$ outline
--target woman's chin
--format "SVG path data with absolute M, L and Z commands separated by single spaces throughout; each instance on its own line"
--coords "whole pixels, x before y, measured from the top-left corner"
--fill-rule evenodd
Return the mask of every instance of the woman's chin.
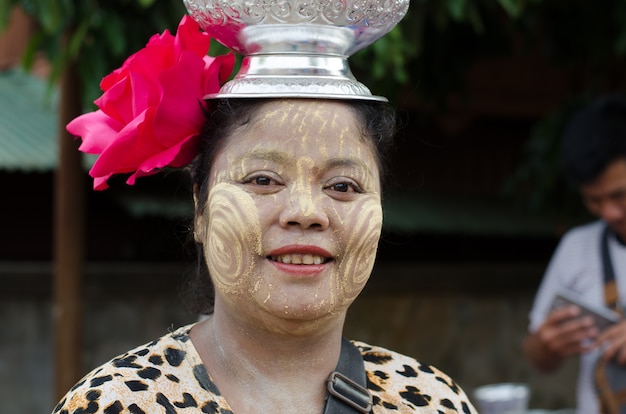
M 335 304 L 328 300 L 326 301 L 296 302 L 264 303 L 263 308 L 266 313 L 286 323 L 295 324 L 301 323 L 305 324 L 315 322 L 331 320 L 342 313 Z

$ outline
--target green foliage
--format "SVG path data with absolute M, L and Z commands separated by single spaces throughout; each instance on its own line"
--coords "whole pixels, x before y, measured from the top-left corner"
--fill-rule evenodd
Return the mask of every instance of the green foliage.
M 185 12 L 184 4 L 179 0 L 0 0 L 0 16 L 7 16 L 14 6 L 20 6 L 38 22 L 39 31 L 32 38 L 24 58 L 24 64 L 27 68 L 33 63 L 36 53 L 43 51 L 52 64 L 51 85 L 56 83 L 65 68 L 71 62 L 75 62 L 78 67 L 85 105 L 89 105 L 100 94 L 99 83 L 102 77 L 121 64 L 127 56 L 144 46 L 151 36 L 166 29 L 173 31 Z M 6 27 L 6 18 L 0 22 L 0 29 Z
M 412 0 L 408 15 L 393 31 L 370 47 L 354 56 L 352 60 L 354 73 L 375 91 L 393 97 L 398 87 L 411 82 L 419 82 L 421 95 L 432 98 L 442 96 L 446 91 L 461 88 L 462 82 L 461 75 L 472 59 L 490 50 L 495 51 L 503 48 L 503 32 L 508 32 L 507 21 L 500 18 L 517 19 L 529 6 L 542 0 Z M 0 30 L 5 24 L 13 6 L 20 6 L 40 23 L 40 31 L 34 38 L 25 59 L 26 66 L 32 62 L 35 52 L 43 49 L 53 64 L 52 83 L 56 81 L 69 61 L 78 62 L 86 103 L 91 101 L 99 94 L 98 83 L 102 76 L 121 63 L 124 57 L 143 46 L 151 35 L 167 29 L 172 30 L 185 11 L 182 0 L 36 0 L 0 0 Z
M 502 56 L 510 53 L 515 42 L 538 47 L 558 65 L 589 65 L 589 72 L 597 76 L 589 85 L 589 91 L 599 88 L 593 81 L 600 82 L 606 77 L 606 62 L 626 55 L 626 2 L 622 0 L 600 0 L 592 4 L 586 0 L 412 0 L 408 14 L 392 32 L 368 48 L 356 54 L 351 61 L 355 74 L 376 93 L 394 98 L 402 85 L 416 85 L 415 93 L 423 100 L 442 104 L 450 92 L 464 93 L 464 77 L 469 66 L 482 57 Z
M 574 96 L 538 123 L 528 140 L 518 169 L 510 179 L 505 190 L 511 199 L 533 211 L 557 211 L 574 220 L 588 217 L 581 205 L 577 191 L 564 180 L 560 171 L 558 155 L 561 132 L 573 109 L 582 102 L 605 91 L 626 90 L 626 77 L 622 75 L 626 66 L 626 0 L 601 0 L 591 3 L 585 0 L 412 0 L 410 10 L 406 17 L 385 41 L 404 43 L 367 48 L 355 61 L 359 75 L 376 93 L 395 98 L 399 83 L 415 85 L 412 92 L 424 103 L 436 103 L 444 111 L 447 97 L 452 93 L 463 95 L 467 70 L 472 63 L 483 57 L 507 56 L 517 46 L 539 49 L 556 65 L 575 70 L 581 82 L 579 96 Z
M 622 0 L 599 0 L 592 5 L 586 0 L 552 0 L 543 2 L 540 6 L 532 9 L 525 19 L 535 30 L 529 30 L 529 43 L 541 46 L 544 53 L 559 66 L 573 70 L 579 77 L 578 93 L 562 104 L 546 117 L 540 120 L 526 143 L 518 168 L 507 184 L 506 193 L 532 211 L 559 211 L 566 220 L 578 221 L 590 218 L 582 205 L 577 189 L 565 180 L 560 169 L 559 159 L 560 141 L 563 129 L 575 109 L 589 100 L 605 92 L 626 91 L 624 72 L 626 52 L 626 3 Z
M 531 4 L 539 3 L 543 0 L 412 0 L 408 15 L 392 32 L 352 58 L 353 69 L 359 78 L 376 92 L 393 97 L 400 86 L 410 83 L 420 83 L 419 94 L 427 98 L 438 99 L 448 91 L 461 89 L 463 71 L 473 59 L 487 53 L 499 53 L 505 51 L 510 32 L 509 21 L 520 18 Z M 7 16 L 12 7 L 20 6 L 40 23 L 40 32 L 34 38 L 25 59 L 27 65 L 32 62 L 35 51 L 44 50 L 54 65 L 51 82 L 56 81 L 69 61 L 77 61 L 86 103 L 91 101 L 99 94 L 98 83 L 102 76 L 121 63 L 124 58 L 144 45 L 152 34 L 173 29 L 185 11 L 182 0 L 34 0 L 0 0 L 0 16 Z M 6 23 L 6 17 L 0 23 L 0 30 Z
M 515 32 L 515 26 L 531 6 L 542 2 L 542 0 L 412 0 L 408 14 L 394 30 L 371 46 L 352 57 L 351 64 L 356 75 L 376 93 L 394 98 L 400 87 L 409 83 L 419 85 L 416 91 L 423 99 L 441 102 L 450 91 L 463 91 L 463 77 L 466 69 L 475 60 L 481 56 L 503 54 L 510 50 L 511 39 Z
M 536 124 L 524 148 L 523 161 L 507 182 L 504 188 L 504 195 L 526 209 L 533 213 L 545 211 L 558 212 L 564 222 L 575 222 L 588 219 L 588 214 L 581 203 L 577 189 L 559 172 L 561 144 L 560 139 L 569 120 L 573 114 L 585 104 L 585 99 L 578 97 L 563 103 L 559 108 Z
M 412 0 L 408 14 L 394 30 L 374 44 L 352 57 L 351 64 L 356 75 L 376 93 L 393 97 L 399 89 L 408 84 L 417 85 L 416 93 L 424 100 L 441 101 L 451 92 L 462 92 L 466 68 L 480 57 L 506 54 L 510 51 L 513 38 L 520 36 L 530 43 L 542 42 L 543 49 L 558 62 L 575 64 L 584 60 L 600 62 L 612 56 L 626 54 L 626 15 L 626 3 L 622 0 L 600 0 L 592 5 L 585 0 Z M 5 27 L 12 8 L 19 5 L 39 22 L 40 32 L 33 38 L 24 64 L 32 62 L 35 51 L 44 50 L 53 63 L 53 83 L 69 61 L 77 61 L 87 103 L 97 96 L 99 79 L 122 62 L 125 57 L 143 46 L 151 35 L 167 29 L 173 30 L 185 11 L 182 0 L 0 0 L 0 29 Z

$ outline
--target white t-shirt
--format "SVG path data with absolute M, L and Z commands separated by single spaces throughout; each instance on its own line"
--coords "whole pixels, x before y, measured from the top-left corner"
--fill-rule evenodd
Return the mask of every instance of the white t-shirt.
M 600 251 L 601 239 L 605 225 L 601 220 L 574 228 L 564 235 L 552 257 L 536 296 L 530 315 L 530 332 L 535 331 L 542 323 L 549 312 L 554 295 L 560 290 L 568 289 L 584 297 L 587 302 L 599 306 L 604 306 L 603 268 Z M 588 414 L 599 413 L 599 405 L 593 383 L 593 370 L 594 364 L 599 355 L 599 351 L 593 351 L 588 353 L 581 355 L 577 385 L 577 398 L 578 412 Z M 626 247 L 619 243 L 613 235 L 609 239 L 609 251 L 615 275 L 620 303 L 626 303 Z

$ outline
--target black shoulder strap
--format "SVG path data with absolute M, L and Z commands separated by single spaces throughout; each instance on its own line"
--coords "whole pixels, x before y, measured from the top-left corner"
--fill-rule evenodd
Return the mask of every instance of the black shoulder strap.
M 325 405 L 324 414 L 348 414 L 361 413 L 366 414 L 371 412 L 372 406 L 372 395 L 366 387 L 366 374 L 362 357 L 360 352 L 351 342 L 342 337 L 342 343 L 340 357 L 335 371 L 332 372 L 326 380 L 328 392 Z
M 604 412 L 608 412 L 618 414 L 626 414 L 626 399 L 624 398 L 626 389 L 626 372 L 621 364 L 616 364 L 609 361 L 599 358 L 595 364 L 594 373 L 594 380 L 601 406 Z M 612 232 L 607 225 L 603 231 L 601 239 L 601 255 L 603 270 L 604 288 L 606 305 L 621 314 L 619 304 L 614 269 L 612 263 L 609 250 L 609 238 Z
M 601 236 L 601 255 L 603 270 L 603 274 L 605 297 L 605 302 L 607 306 L 614 310 L 618 309 L 618 299 L 617 288 L 614 271 L 610 255 L 608 244 L 611 231 L 608 225 L 606 225 Z

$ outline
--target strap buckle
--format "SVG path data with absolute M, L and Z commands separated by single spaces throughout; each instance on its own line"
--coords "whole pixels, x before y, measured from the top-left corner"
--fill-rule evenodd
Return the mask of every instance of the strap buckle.
M 339 372 L 335 371 L 329 375 L 326 381 L 329 394 L 360 412 L 366 414 L 370 413 L 373 405 L 373 398 L 369 390 Z

